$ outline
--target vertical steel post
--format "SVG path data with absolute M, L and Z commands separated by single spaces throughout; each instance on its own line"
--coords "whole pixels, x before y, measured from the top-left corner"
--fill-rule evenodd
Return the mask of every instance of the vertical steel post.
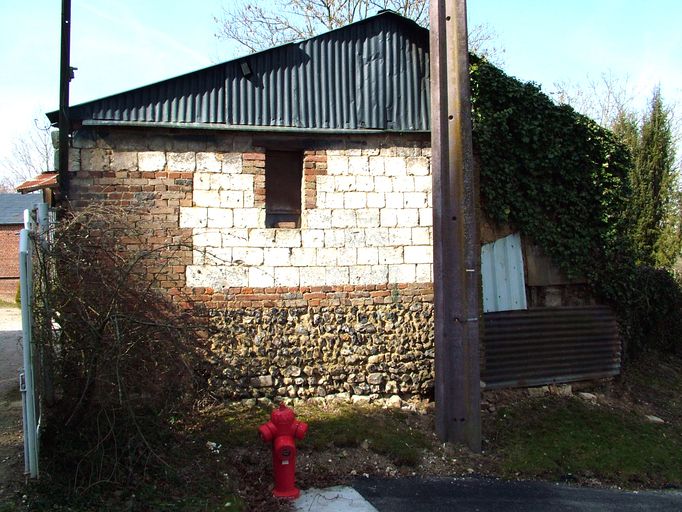
M 69 98 L 69 83 L 71 78 L 70 55 L 71 2 L 71 0 L 62 0 L 61 25 L 61 43 L 60 76 L 59 119 L 59 167 L 60 187 L 63 199 L 67 199 L 68 189 L 69 172 L 68 165 L 68 158 L 70 123 L 68 118 Z
M 431 121 L 434 224 L 435 389 L 437 434 L 444 441 L 465 443 L 474 451 L 481 451 L 479 340 L 480 292 L 480 249 L 477 213 L 478 204 L 477 185 L 473 161 L 471 108 L 466 16 L 466 0 L 436 0 L 430 4 Z

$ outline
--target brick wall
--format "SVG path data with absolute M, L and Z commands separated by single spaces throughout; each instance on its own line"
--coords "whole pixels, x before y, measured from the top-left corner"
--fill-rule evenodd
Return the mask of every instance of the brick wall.
M 19 281 L 19 266 L 18 261 L 19 239 L 19 233 L 24 225 L 2 225 L 0 228 L 0 297 L 4 300 L 14 302 Z
M 358 394 L 429 394 L 433 371 L 430 150 L 428 139 L 378 136 L 356 141 L 349 137 L 337 137 L 332 140 L 292 138 L 291 145 L 303 152 L 301 228 L 265 228 L 265 170 L 268 139 L 242 134 L 166 131 L 118 130 L 80 130 L 75 136 L 71 156 L 74 172 L 69 186 L 73 208 L 94 202 L 131 208 L 130 219 L 136 229 L 147 232 L 147 243 L 153 247 L 172 242 L 187 242 L 159 283 L 169 296 L 184 304 L 187 297 L 208 315 L 211 351 L 207 356 L 214 370 L 210 382 L 215 394 L 226 397 L 287 395 L 308 396 L 342 392 Z M 353 372 L 338 372 L 339 365 L 352 365 Z
M 135 145 L 118 147 L 111 146 L 98 139 L 98 143 L 88 138 L 76 137 L 70 156 L 74 172 L 70 180 L 70 206 L 76 209 L 91 203 L 128 209 L 127 220 L 135 231 L 144 233 L 143 238 L 135 237 L 128 241 L 128 247 L 133 252 L 147 247 L 157 251 L 157 259 L 148 264 L 148 270 L 156 275 L 157 285 L 172 297 L 183 297 L 185 285 L 184 275 L 186 267 L 192 260 L 191 240 L 192 231 L 178 227 L 180 207 L 192 205 L 192 184 L 195 155 L 182 152 L 139 150 Z

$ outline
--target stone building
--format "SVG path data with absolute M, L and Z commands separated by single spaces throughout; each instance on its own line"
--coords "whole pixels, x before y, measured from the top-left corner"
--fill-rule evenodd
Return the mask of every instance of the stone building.
M 432 213 L 430 160 L 428 31 L 395 13 L 383 12 L 374 17 L 298 43 L 289 44 L 158 83 L 70 108 L 72 143 L 68 176 L 68 199 L 73 208 L 93 202 L 131 207 L 131 220 L 147 231 L 150 245 L 185 242 L 159 286 L 179 303 L 201 304 L 210 314 L 214 333 L 211 339 L 212 388 L 223 397 L 274 395 L 306 397 L 332 393 L 425 395 L 431 392 L 433 379 L 432 256 Z

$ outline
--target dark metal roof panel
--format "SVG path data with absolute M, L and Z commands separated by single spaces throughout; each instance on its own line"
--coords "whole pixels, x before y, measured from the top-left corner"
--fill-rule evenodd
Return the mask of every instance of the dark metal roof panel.
M 288 44 L 148 86 L 76 106 L 70 108 L 72 120 L 168 123 L 226 124 L 231 126 L 288 127 L 306 129 L 368 129 L 402 131 L 429 131 L 429 84 L 428 31 L 396 13 L 385 12 L 366 20 L 296 43 Z M 242 63 L 248 64 L 252 74 L 244 76 Z
M 587 380 L 616 375 L 620 372 L 621 346 L 617 323 L 613 312 L 606 306 L 549 308 L 488 313 L 484 314 L 483 344 L 484 348 L 484 367 L 481 375 L 488 388 L 519 387 Z

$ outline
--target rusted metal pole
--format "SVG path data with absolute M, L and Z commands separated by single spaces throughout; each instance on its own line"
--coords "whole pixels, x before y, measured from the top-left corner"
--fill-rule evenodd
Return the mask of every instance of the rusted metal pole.
M 61 25 L 61 44 L 60 67 L 60 86 L 59 109 L 59 139 L 58 143 L 59 151 L 59 155 L 58 159 L 59 169 L 60 188 L 62 193 L 62 197 L 65 198 L 68 191 L 68 180 L 69 176 L 68 163 L 68 156 L 70 124 L 68 117 L 69 97 L 69 85 L 72 71 L 70 65 L 70 41 L 71 19 L 71 0 L 62 0 Z
M 431 70 L 431 121 L 434 229 L 435 384 L 436 414 L 436 431 L 442 441 L 465 443 L 474 451 L 481 451 L 479 340 L 480 293 L 480 249 L 477 212 L 478 205 L 477 184 L 473 161 L 471 107 L 466 17 L 466 0 L 440 0 L 430 2 L 431 34 L 430 48 Z

